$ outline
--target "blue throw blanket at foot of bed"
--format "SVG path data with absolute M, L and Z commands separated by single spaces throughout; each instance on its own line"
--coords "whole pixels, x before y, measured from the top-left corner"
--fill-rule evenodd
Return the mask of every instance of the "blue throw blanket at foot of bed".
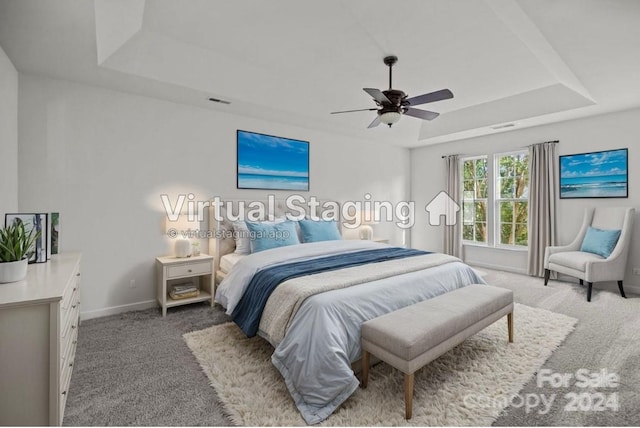
M 269 267 L 259 271 L 252 278 L 242 298 L 232 313 L 232 319 L 249 338 L 256 335 L 258 330 L 262 313 L 271 294 L 280 283 L 293 278 L 372 263 L 376 263 L 427 254 L 428 252 L 411 249 L 393 247 L 388 248 L 360 251 L 295 262 Z

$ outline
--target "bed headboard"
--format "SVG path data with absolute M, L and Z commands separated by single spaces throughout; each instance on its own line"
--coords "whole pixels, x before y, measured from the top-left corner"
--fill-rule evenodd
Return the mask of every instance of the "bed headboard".
M 250 203 L 261 203 L 271 210 L 266 213 L 266 217 L 259 220 L 272 220 L 277 217 L 285 216 L 288 213 L 298 213 L 288 207 L 286 201 L 277 199 L 271 200 L 220 199 L 219 201 L 212 200 L 209 207 L 209 224 L 212 232 L 212 236 L 209 240 L 209 254 L 214 257 L 214 269 L 218 269 L 220 258 L 235 251 L 235 241 L 233 237 L 233 223 L 229 216 L 234 219 L 238 218 L 241 204 L 250 209 L 251 207 Z M 321 215 L 327 202 L 340 206 L 339 202 L 327 200 L 318 200 L 320 205 L 317 209 L 316 215 Z M 305 209 L 305 213 L 309 215 L 309 207 L 303 203 L 297 203 L 296 206 Z M 216 214 L 216 203 L 220 202 L 219 210 L 220 218 Z M 231 213 L 226 212 L 231 208 Z

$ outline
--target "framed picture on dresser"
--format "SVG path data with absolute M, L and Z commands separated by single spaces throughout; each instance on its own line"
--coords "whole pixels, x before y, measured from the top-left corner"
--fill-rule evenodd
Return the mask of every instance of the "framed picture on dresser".
M 7 213 L 5 216 L 5 226 L 8 226 L 14 223 L 19 222 L 23 223 L 27 233 L 34 229 L 41 233 L 35 243 L 35 247 L 33 253 L 30 257 L 28 263 L 45 263 L 47 260 L 48 247 L 49 243 L 48 217 L 48 213 Z

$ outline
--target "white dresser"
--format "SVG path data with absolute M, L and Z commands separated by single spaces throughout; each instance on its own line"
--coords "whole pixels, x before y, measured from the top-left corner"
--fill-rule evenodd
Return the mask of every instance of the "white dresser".
M 79 323 L 80 287 L 80 254 L 62 254 L 53 256 L 47 263 L 29 265 L 27 277 L 24 281 L 0 285 L 0 425 L 61 425 L 74 361 Z

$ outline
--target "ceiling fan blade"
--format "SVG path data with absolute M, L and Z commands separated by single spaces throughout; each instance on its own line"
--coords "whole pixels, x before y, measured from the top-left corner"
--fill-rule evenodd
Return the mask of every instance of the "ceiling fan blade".
M 329 114 L 336 114 L 353 112 L 368 111 L 372 111 L 379 110 L 376 108 L 370 108 L 366 109 L 358 109 L 354 110 L 340 111 L 332 112 Z
M 405 112 L 406 115 L 426 120 L 432 120 L 439 116 L 439 113 L 423 110 L 412 108 L 408 108 Z
M 364 88 L 362 89 L 366 92 L 378 102 L 381 103 L 391 103 L 391 102 L 383 92 L 378 89 L 372 88 Z
M 413 106 L 453 98 L 452 92 L 448 89 L 443 89 L 438 91 L 437 91 L 410 98 L 405 101 L 410 105 Z
M 375 119 L 371 122 L 367 128 L 373 128 L 377 126 L 381 123 L 380 121 L 380 117 L 378 114 Z

